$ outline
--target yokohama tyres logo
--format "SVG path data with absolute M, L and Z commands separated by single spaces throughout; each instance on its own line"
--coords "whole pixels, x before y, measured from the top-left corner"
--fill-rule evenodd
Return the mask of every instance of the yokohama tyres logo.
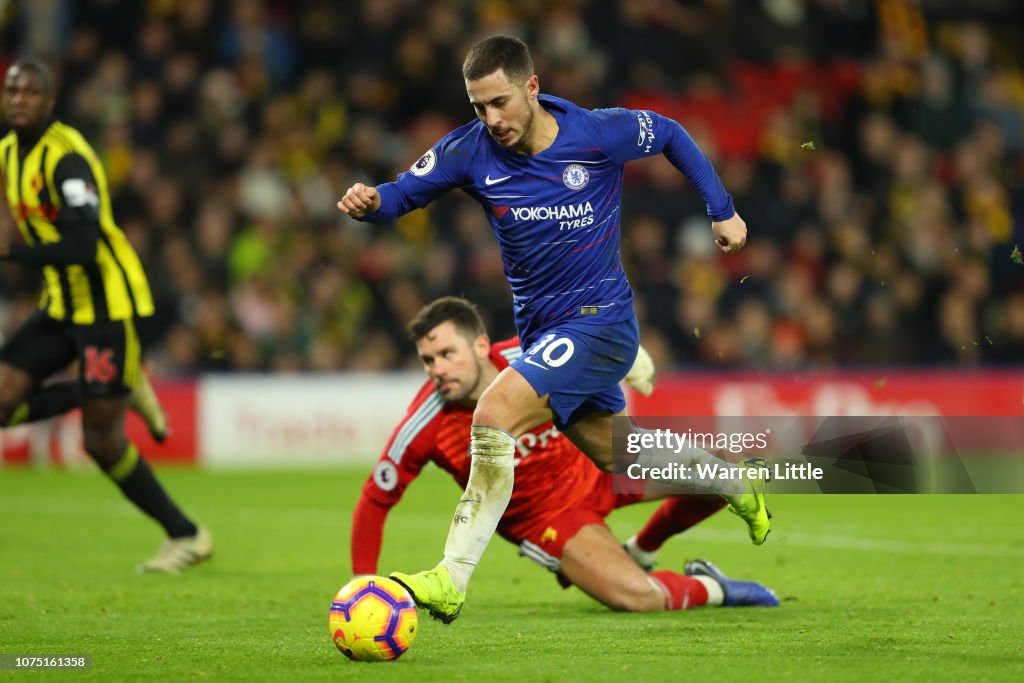
M 516 221 L 529 220 L 568 220 L 582 217 L 593 213 L 593 208 L 589 201 L 584 203 L 566 206 L 514 207 L 510 209 Z

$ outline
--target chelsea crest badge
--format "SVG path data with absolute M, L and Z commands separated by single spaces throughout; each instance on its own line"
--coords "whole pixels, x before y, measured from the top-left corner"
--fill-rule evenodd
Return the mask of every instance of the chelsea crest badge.
M 564 169 L 562 176 L 563 182 L 566 187 L 572 190 L 580 190 L 587 186 L 589 179 L 589 171 L 583 166 L 579 164 L 571 164 Z

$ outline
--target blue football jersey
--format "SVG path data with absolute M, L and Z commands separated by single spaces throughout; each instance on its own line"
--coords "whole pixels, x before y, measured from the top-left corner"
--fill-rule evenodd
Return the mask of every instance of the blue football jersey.
M 416 208 L 421 208 L 451 189 L 460 188 L 481 204 L 497 238 L 513 296 L 516 326 L 523 344 L 528 346 L 550 324 L 575 318 L 596 324 L 618 322 L 634 316 L 632 291 L 620 263 L 620 221 L 624 163 L 661 152 L 692 181 L 705 200 L 710 218 L 723 221 L 734 214 L 732 202 L 712 166 L 680 124 L 650 111 L 621 109 L 586 110 L 558 97 L 540 95 L 539 102 L 558 121 L 559 130 L 552 146 L 537 154 L 525 155 L 504 149 L 490 137 L 485 125 L 478 119 L 447 134 L 393 182 L 377 186 L 382 202 L 379 210 L 362 218 L 371 222 L 390 222 Z

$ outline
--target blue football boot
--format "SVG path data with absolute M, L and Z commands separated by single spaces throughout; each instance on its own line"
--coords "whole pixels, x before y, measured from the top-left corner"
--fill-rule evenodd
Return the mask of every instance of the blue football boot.
M 723 607 L 751 606 L 774 607 L 779 605 L 778 598 L 772 590 L 756 582 L 732 580 L 725 575 L 714 565 L 710 562 L 705 560 L 690 560 L 685 565 L 685 574 L 689 576 L 706 576 L 716 581 L 722 588 L 724 597 Z

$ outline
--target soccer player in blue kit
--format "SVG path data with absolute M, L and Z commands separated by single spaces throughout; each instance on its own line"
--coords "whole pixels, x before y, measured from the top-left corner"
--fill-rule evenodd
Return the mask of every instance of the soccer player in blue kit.
M 459 615 L 470 577 L 511 497 L 516 437 L 549 419 L 603 471 L 613 471 L 612 418 L 625 415 L 625 399 L 619 384 L 637 357 L 639 331 L 631 291 L 620 262 L 621 195 L 625 162 L 661 153 L 691 180 L 706 202 L 716 243 L 723 252 L 732 253 L 744 246 L 747 230 L 712 166 L 680 124 L 650 111 L 619 109 L 585 110 L 563 99 L 541 94 L 527 45 L 515 38 L 495 35 L 472 46 L 462 67 L 468 95 L 478 118 L 443 137 L 395 181 L 374 187 L 356 183 L 337 204 L 340 211 L 360 220 L 386 224 L 458 187 L 481 204 L 497 238 L 514 301 L 515 321 L 524 351 L 482 394 L 473 415 L 470 447 L 472 463 L 467 489 L 456 509 L 442 560 L 434 569 L 416 574 L 392 574 L 432 616 L 448 624 Z M 760 546 L 769 530 L 769 516 L 763 502 L 763 479 L 739 477 L 702 485 L 724 497 L 747 524 L 752 541 Z M 699 448 L 686 452 L 651 449 L 637 456 L 636 462 L 653 468 L 679 462 L 722 461 Z

